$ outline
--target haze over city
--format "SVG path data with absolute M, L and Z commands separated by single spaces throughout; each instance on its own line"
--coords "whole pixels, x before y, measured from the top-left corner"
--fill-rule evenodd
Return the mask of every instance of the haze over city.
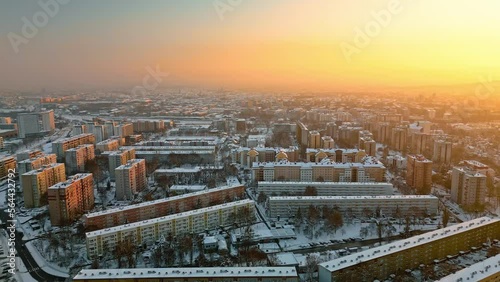
M 478 83 L 481 76 L 498 80 L 500 59 L 496 52 L 500 47 L 500 39 L 495 35 L 500 22 L 497 12 L 500 8 L 498 1 L 419 1 L 415 0 L 387 1 L 233 1 L 229 3 L 213 1 L 71 1 L 60 8 L 28 43 L 19 43 L 17 55 L 7 35 L 11 32 L 22 36 L 23 16 L 31 21 L 34 14 L 42 9 L 36 1 L 1 1 L 0 22 L 3 39 L 0 44 L 1 57 L 0 82 L 1 88 L 26 90 L 110 87 L 128 87 L 139 84 L 147 67 L 159 65 L 161 70 L 171 75 L 161 86 L 187 86 L 258 90 L 263 91 L 381 91 L 409 86 L 427 86 Z M 347 61 L 341 43 L 350 44 L 356 51 Z M 384 14 L 390 5 L 394 5 L 394 13 Z M 368 39 L 359 38 L 360 30 Z M 356 36 L 363 45 L 355 45 Z M 369 24 L 375 21 L 379 28 Z

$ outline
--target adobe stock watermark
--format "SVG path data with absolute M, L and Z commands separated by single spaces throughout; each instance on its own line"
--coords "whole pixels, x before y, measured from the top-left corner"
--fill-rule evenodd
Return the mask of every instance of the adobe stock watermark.
M 483 76 L 479 76 L 478 79 L 479 83 L 476 86 L 474 90 L 474 96 L 468 98 L 463 101 L 463 105 L 466 107 L 471 108 L 476 110 L 480 109 L 481 102 L 491 97 L 491 95 L 495 92 L 495 88 L 493 86 L 493 79 L 490 73 L 487 77 Z
M 373 11 L 371 12 L 372 20 L 368 21 L 365 25 L 363 29 L 356 27 L 354 29 L 354 35 L 352 43 L 347 42 L 343 42 L 339 45 L 344 56 L 349 64 L 352 60 L 352 56 L 355 54 L 359 54 L 363 48 L 365 48 L 371 43 L 372 39 L 376 37 L 381 33 L 382 29 L 388 27 L 392 20 L 393 16 L 399 14 L 403 10 L 403 6 L 400 0 L 391 0 L 388 4 L 386 9 L 383 9 L 377 12 Z
M 34 13 L 31 20 L 26 17 L 22 17 L 21 20 L 23 22 L 23 26 L 21 28 L 21 35 L 13 32 L 8 32 L 7 36 L 15 53 L 19 53 L 19 48 L 21 44 L 28 44 L 30 39 L 33 39 L 38 33 L 40 29 L 45 27 L 49 23 L 49 19 L 55 17 L 60 10 L 60 5 L 64 5 L 68 4 L 71 0 L 41 0 L 37 2 L 41 9 L 41 10 Z
M 231 12 L 244 1 L 242 0 L 214 0 L 213 3 L 214 8 L 220 19 L 222 22 L 224 19 L 224 14 L 227 12 Z
M 463 101 L 458 103 L 458 106 L 456 105 L 451 106 L 450 109 L 452 114 L 457 114 L 461 116 L 461 112 L 465 109 L 470 110 L 481 110 L 481 105 L 486 100 L 492 96 L 496 91 L 493 85 L 493 79 L 491 73 L 487 76 L 478 76 L 478 83 L 474 89 L 474 95 L 470 97 L 466 97 Z
M 149 91 L 153 91 L 154 90 L 163 82 L 163 78 L 168 77 L 170 73 L 165 73 L 160 71 L 159 65 L 156 65 L 156 69 L 151 68 L 153 67 L 148 66 L 145 68 L 148 73 L 143 77 L 142 82 L 142 86 L 135 86 L 131 91 L 133 95 L 144 95 L 149 93 Z

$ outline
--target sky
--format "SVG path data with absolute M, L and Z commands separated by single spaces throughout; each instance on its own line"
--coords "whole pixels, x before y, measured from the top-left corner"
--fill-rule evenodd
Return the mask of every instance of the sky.
M 178 85 L 270 91 L 333 91 L 372 90 L 383 91 L 391 87 L 400 87 L 478 83 L 484 77 L 500 81 L 500 34 L 497 30 L 500 26 L 500 0 L 442 0 L 438 1 L 414 0 L 208 0 L 189 1 L 149 0 L 138 1 L 122 0 L 58 0 L 18 1 L 0 0 L 0 89 L 38 90 L 43 89 L 67 89 L 141 86 L 150 69 L 157 69 L 170 75 L 161 79 L 161 86 Z M 49 13 L 44 24 L 44 3 L 49 3 Z M 29 29 L 29 25 L 35 26 L 36 33 Z

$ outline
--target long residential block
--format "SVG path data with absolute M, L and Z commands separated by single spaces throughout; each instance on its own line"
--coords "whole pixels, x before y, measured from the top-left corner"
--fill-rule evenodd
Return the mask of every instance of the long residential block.
M 247 282 L 251 281 L 272 282 L 296 282 L 300 281 L 298 274 L 295 267 L 203 267 L 197 268 L 150 268 L 118 269 L 83 269 L 74 277 L 73 281 L 91 282 L 102 281 L 121 281 L 128 282 L 137 281 L 172 282 L 216 281 L 225 282 Z
M 260 181 L 258 184 L 258 193 L 262 192 L 269 196 L 270 195 L 277 195 L 288 194 L 290 195 L 303 194 L 307 187 L 315 187 L 318 196 L 354 196 L 361 195 L 365 196 L 378 195 L 393 195 L 393 186 L 391 183 L 369 182 L 285 182 L 275 181 L 277 182 Z
M 124 240 L 128 239 L 137 245 L 144 244 L 150 245 L 162 236 L 166 238 L 169 236 L 180 236 L 193 233 L 196 234 L 201 233 L 207 230 L 212 230 L 223 226 L 227 226 L 233 223 L 231 219 L 238 210 L 242 208 L 249 208 L 252 214 L 256 211 L 254 201 L 247 199 L 240 201 L 232 202 L 214 206 L 147 220 L 95 231 L 86 233 L 87 253 L 89 258 L 103 254 L 104 251 L 111 251 L 115 249 L 117 244 Z
M 245 196 L 245 188 L 242 184 L 235 186 L 226 186 L 162 199 L 126 206 L 88 214 L 84 217 L 86 226 L 98 229 L 110 227 L 127 223 L 130 223 L 187 211 L 197 208 L 220 204 L 238 199 L 243 199 Z
M 339 258 L 319 264 L 319 282 L 344 281 L 385 281 L 391 274 L 402 275 L 406 269 L 416 269 L 422 264 L 430 264 L 437 260 L 445 259 L 448 255 L 457 255 L 461 251 L 467 251 L 481 246 L 489 240 L 500 239 L 500 219 L 492 219 L 487 216 L 444 228 L 396 242 Z M 482 281 L 476 279 L 466 281 Z M 458 281 L 456 280 L 444 280 L 448 281 Z
M 416 211 L 432 215 L 437 213 L 438 207 L 438 198 L 434 196 L 422 195 L 393 195 L 391 196 L 291 196 L 269 197 L 268 202 L 268 208 L 269 217 L 274 218 L 278 217 L 287 218 L 295 215 L 299 207 L 304 214 L 311 205 L 320 208 L 324 206 L 332 208 L 337 207 L 343 214 L 348 212 L 356 216 L 363 216 L 367 210 L 374 214 L 378 211 L 381 215 L 394 216 L 398 210 L 401 215 L 413 215 Z

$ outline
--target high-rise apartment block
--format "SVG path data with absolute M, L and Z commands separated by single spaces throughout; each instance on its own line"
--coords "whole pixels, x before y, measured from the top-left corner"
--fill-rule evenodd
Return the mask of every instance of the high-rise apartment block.
M 0 180 L 7 178 L 10 171 L 8 170 L 15 170 L 16 168 L 16 161 L 14 157 L 8 156 L 10 157 L 6 157 L 0 158 Z
M 48 188 L 48 199 L 51 224 L 54 226 L 64 225 L 72 222 L 80 217 L 84 213 L 93 209 L 94 205 L 94 200 L 93 177 L 91 173 L 84 173 L 71 176 L 67 181 L 60 182 Z
M 38 156 L 18 162 L 18 171 L 19 175 L 21 175 L 32 170 L 35 170 L 41 168 L 42 166 L 51 164 L 57 162 L 57 158 L 55 154 L 49 154 L 47 155 L 42 155 Z M 20 178 L 20 185 L 22 188 L 22 178 Z
M 94 135 L 89 133 L 84 133 L 86 134 L 82 134 L 67 138 L 61 140 L 55 141 L 52 144 L 52 152 L 56 154 L 58 158 L 58 160 L 64 160 L 65 156 L 65 152 L 70 149 L 78 147 L 79 145 L 90 144 L 95 144 L 95 139 Z
M 80 145 L 74 148 L 68 149 L 65 153 L 65 162 L 69 175 L 77 172 L 85 172 L 85 165 L 89 160 L 93 160 L 95 158 L 94 145 L 90 144 L 83 144 L 85 145 Z
M 36 170 L 31 171 L 21 175 L 23 186 L 22 185 L 25 204 L 25 207 L 29 208 L 33 208 L 40 207 L 47 204 L 47 191 L 49 187 L 58 183 L 66 180 L 65 169 L 64 164 L 60 163 L 55 163 L 46 165 Z
M 407 172 L 406 181 L 408 185 L 415 189 L 422 194 L 426 194 L 430 193 L 431 188 L 432 184 L 432 162 L 421 155 L 407 155 Z
M 134 132 L 140 133 L 145 132 L 156 132 L 163 131 L 165 128 L 165 122 L 162 120 L 138 120 L 133 122 L 133 128 Z
M 321 136 L 319 132 L 317 131 L 311 131 L 309 134 L 309 148 L 321 148 Z
M 120 166 L 115 169 L 116 187 L 116 196 L 118 200 L 129 200 L 133 199 L 134 195 L 139 192 L 143 190 L 147 187 L 146 168 L 146 164 L 144 159 L 132 159 L 125 164 Z
M 121 165 L 125 165 L 128 161 L 136 158 L 135 155 L 135 149 L 124 149 L 126 150 L 114 151 L 110 152 L 108 155 L 109 170 L 110 176 L 110 178 L 113 182 L 115 179 L 115 169 Z
M 454 167 L 452 172 L 451 191 L 451 200 L 458 204 L 463 205 L 468 205 L 483 204 L 486 196 L 487 189 L 486 185 L 486 181 L 487 177 L 483 174 L 474 169 L 474 167 Z
M 38 150 L 26 150 L 16 154 L 16 158 L 18 162 L 29 159 L 35 158 L 41 156 L 45 155 L 44 154 L 42 151 Z
M 123 137 L 123 138 L 134 134 L 133 128 L 133 124 L 131 123 L 126 123 L 124 124 L 115 125 L 114 128 L 114 135 L 116 136 Z
M 107 139 L 97 143 L 96 146 L 96 152 L 101 153 L 107 151 L 117 151 L 120 146 L 120 139 L 118 138 L 114 138 L 112 139 Z
M 55 130 L 54 110 L 49 111 L 33 113 L 26 113 L 18 114 L 17 118 L 18 130 L 18 134 L 20 138 L 32 137 L 39 136 L 46 134 L 51 133 Z
M 434 141 L 434 145 L 433 156 L 432 160 L 437 163 L 446 164 L 450 164 L 451 162 L 452 150 L 452 142 L 447 140 L 446 140 L 439 139 Z
M 330 136 L 324 136 L 322 137 L 321 138 L 321 148 L 328 149 L 332 149 L 336 146 L 335 145 L 333 138 Z

